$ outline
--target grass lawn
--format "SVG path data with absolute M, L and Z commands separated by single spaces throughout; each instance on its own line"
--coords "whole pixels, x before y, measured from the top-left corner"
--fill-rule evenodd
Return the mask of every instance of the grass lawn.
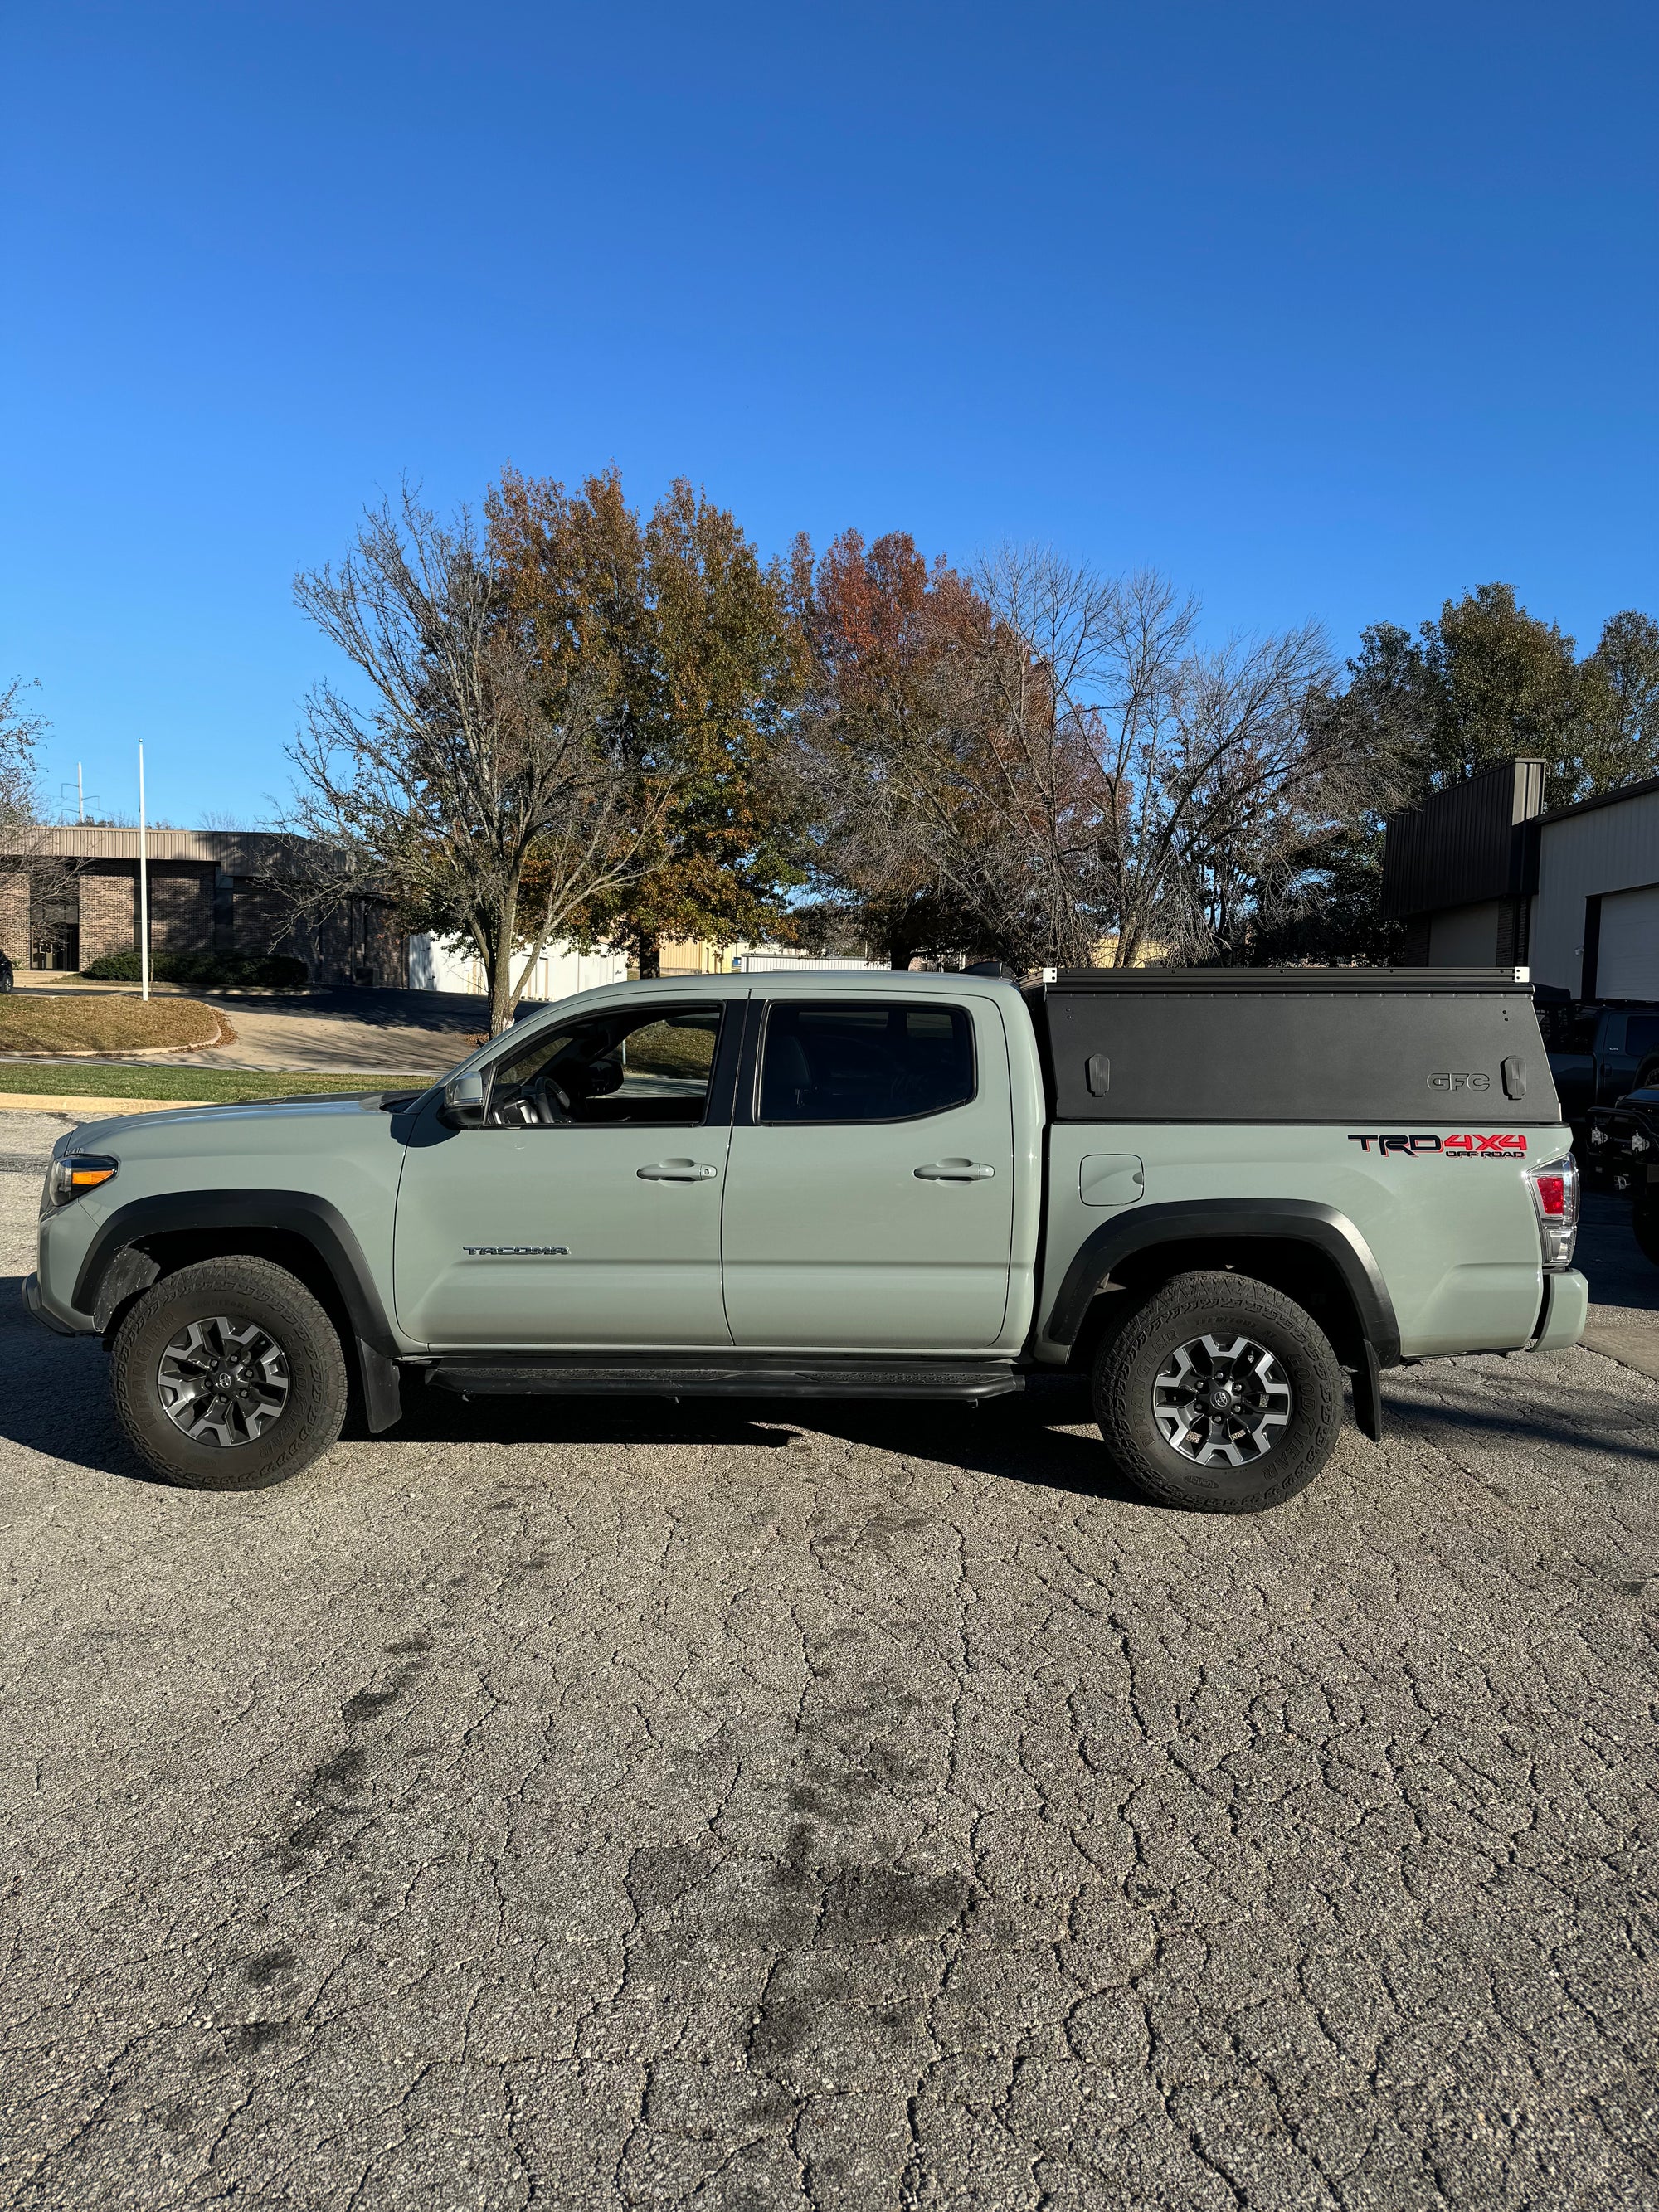
M 106 1098 L 166 1099 L 190 1103 L 240 1103 L 322 1092 L 355 1093 L 392 1087 L 425 1090 L 432 1079 L 429 1075 L 372 1074 L 336 1075 L 303 1072 L 207 1069 L 183 1065 L 146 1066 L 59 1061 L 52 1063 L 0 1062 L 0 1092 Z
M 112 995 L 75 1000 L 15 993 L 0 996 L 0 1052 L 78 1053 L 129 1053 L 173 1047 L 208 1046 L 234 1041 L 214 1010 L 192 999 L 179 997 L 146 1001 L 131 997 Z

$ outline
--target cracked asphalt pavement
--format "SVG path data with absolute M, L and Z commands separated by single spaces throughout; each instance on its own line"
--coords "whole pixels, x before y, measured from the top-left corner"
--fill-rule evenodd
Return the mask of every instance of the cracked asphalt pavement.
M 185 1496 L 144 1481 L 112 1430 L 100 1347 L 46 1336 L 16 1305 L 52 1118 L 12 1115 L 0 1135 L 0 1229 L 9 1254 L 0 1348 L 7 1616 L 0 1654 L 0 2203 L 20 2207 L 848 2208 L 1626 2207 L 1659 2204 L 1653 1864 L 1659 1383 L 1595 1353 L 1438 1362 L 1388 1377 L 1385 1447 L 1352 1433 L 1310 1493 L 1259 1519 L 1187 1518 L 1127 1494 L 1066 1389 L 973 1413 L 421 1402 L 396 1437 L 349 1443 L 287 1486 L 247 1498 Z

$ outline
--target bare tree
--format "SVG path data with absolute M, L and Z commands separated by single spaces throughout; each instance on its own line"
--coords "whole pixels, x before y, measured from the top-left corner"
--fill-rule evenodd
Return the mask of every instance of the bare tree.
M 819 659 L 817 693 L 802 720 L 800 756 L 818 827 L 819 880 L 890 945 L 895 962 L 922 945 L 992 953 L 1024 966 L 1250 957 L 1262 914 L 1306 891 L 1311 855 L 1389 792 L 1398 763 L 1364 741 L 1352 719 L 1331 712 L 1334 673 L 1317 628 L 1205 646 L 1197 605 L 1150 571 L 1113 579 L 1045 551 L 1002 550 L 963 577 L 896 536 L 867 549 L 850 536 L 832 546 L 810 580 L 811 621 Z
M 44 716 L 27 710 L 22 695 L 30 686 L 19 678 L 0 689 L 0 848 L 9 863 L 33 849 L 45 827 L 38 780 L 37 750 L 47 726 Z
M 24 696 L 33 685 L 16 678 L 0 689 L 0 878 L 21 887 L 23 931 L 32 933 L 32 893 L 37 885 L 47 889 L 80 873 L 84 864 L 80 858 L 55 851 L 54 828 L 44 805 L 39 781 L 38 753 L 48 725 L 45 717 L 27 706 Z
M 615 711 L 617 685 L 602 624 L 571 623 L 555 648 L 520 611 L 467 510 L 442 521 L 405 489 L 396 514 L 386 502 L 368 513 L 346 562 L 297 578 L 296 601 L 368 681 L 367 704 L 326 682 L 313 691 L 292 756 L 302 779 L 295 823 L 314 842 L 307 897 L 314 907 L 371 891 L 396 897 L 408 922 L 469 937 L 487 975 L 492 1034 L 506 1027 L 537 957 L 574 913 L 647 866 L 657 825 L 640 806 L 628 721 Z
M 1320 837 L 1385 794 L 1395 764 L 1354 744 L 1352 729 L 1328 711 L 1333 672 L 1322 634 L 1315 625 L 1206 648 L 1198 643 L 1198 606 L 1152 572 L 1111 580 L 1046 553 L 1005 552 L 981 565 L 975 582 L 996 619 L 988 635 L 993 683 L 975 759 L 1008 836 L 1006 896 L 1024 904 L 1028 937 L 1057 963 L 1239 957 L 1261 901 L 1281 895 Z

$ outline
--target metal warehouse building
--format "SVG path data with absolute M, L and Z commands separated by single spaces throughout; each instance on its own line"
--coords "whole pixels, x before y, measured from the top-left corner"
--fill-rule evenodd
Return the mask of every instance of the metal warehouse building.
M 1407 925 L 1404 960 L 1434 965 L 1526 965 L 1534 982 L 1565 988 L 1576 998 L 1659 1000 L 1659 778 L 1549 812 L 1542 811 L 1545 763 L 1524 758 L 1507 763 L 1431 796 L 1423 805 L 1389 820 L 1382 873 L 1384 912 Z

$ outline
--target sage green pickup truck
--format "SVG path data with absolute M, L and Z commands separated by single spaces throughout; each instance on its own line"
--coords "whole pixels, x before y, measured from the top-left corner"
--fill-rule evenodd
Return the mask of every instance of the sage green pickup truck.
M 1162 1503 L 1221 1512 L 1260 1510 L 1302 1490 L 1330 1456 L 1349 1401 L 1362 1433 L 1382 1437 L 1381 1370 L 1439 1354 L 1559 1348 L 1578 1339 L 1587 1285 L 1571 1267 L 1578 1186 L 1528 984 L 1513 971 L 1061 971 L 1023 988 L 1000 975 L 793 970 L 616 984 L 550 1006 L 484 1047 L 429 1090 L 161 1112 L 83 1126 L 59 1145 L 45 1188 L 30 1309 L 52 1328 L 104 1337 L 124 1432 L 149 1466 L 184 1486 L 247 1490 L 289 1476 L 331 1448 L 353 1402 L 371 1432 L 397 1423 L 406 1390 L 979 1401 L 1068 1370 L 1088 1378 L 1106 1448 L 1120 1470 Z

